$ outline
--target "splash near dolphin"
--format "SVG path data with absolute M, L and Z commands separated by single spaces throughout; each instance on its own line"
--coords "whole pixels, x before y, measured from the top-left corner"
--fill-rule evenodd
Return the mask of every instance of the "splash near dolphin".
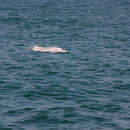
M 62 48 L 56 47 L 43 47 L 35 46 L 31 49 L 34 51 L 41 52 L 49 52 L 54 53 L 63 52 L 67 52 L 67 50 L 63 50 Z

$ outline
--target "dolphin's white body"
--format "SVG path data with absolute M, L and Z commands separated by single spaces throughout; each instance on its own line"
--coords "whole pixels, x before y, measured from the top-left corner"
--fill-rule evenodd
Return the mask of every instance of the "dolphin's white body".
M 62 49 L 58 47 L 43 47 L 35 46 L 31 49 L 34 51 L 45 52 L 50 52 L 54 53 L 59 52 L 67 52 L 67 51 Z

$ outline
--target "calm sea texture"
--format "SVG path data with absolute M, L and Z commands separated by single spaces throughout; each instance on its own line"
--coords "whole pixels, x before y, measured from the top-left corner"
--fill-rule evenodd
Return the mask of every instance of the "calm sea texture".
M 114 130 L 126 130 L 130 129 L 130 0 L 20 0 L 0 0 L 0 130 L 99 130 L 103 129 Z M 69 51 L 66 53 L 46 53 L 34 52 L 31 50 L 34 45 L 45 46 L 57 46 Z

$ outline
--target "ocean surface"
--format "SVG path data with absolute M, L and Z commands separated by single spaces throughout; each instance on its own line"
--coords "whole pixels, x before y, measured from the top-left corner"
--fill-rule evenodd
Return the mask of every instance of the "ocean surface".
M 130 0 L 46 0 L 0 0 L 0 130 L 130 130 Z M 52 46 L 59 47 L 68 51 L 67 53 L 42 53 L 32 51 L 32 47 L 36 45 L 48 47 Z

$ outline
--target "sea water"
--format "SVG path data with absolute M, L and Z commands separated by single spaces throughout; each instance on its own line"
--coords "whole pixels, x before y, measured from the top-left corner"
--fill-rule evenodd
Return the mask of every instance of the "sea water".
M 100 129 L 109 130 L 126 130 L 130 129 L 130 1 L 126 0 L 59 0 L 0 0 L 0 130 L 102 130 Z M 36 45 L 46 47 L 55 46 L 67 50 L 67 53 L 44 53 L 32 51 L 32 47 Z

